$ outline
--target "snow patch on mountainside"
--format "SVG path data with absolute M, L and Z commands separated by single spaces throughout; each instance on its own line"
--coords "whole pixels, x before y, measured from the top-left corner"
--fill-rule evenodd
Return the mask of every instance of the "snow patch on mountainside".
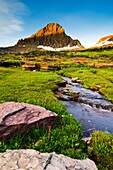
M 104 45 L 108 45 L 113 44 L 113 41 L 109 41 L 110 38 L 107 38 L 107 39 L 99 43 L 95 44 L 95 46 L 99 47 Z
M 49 51 L 61 51 L 70 50 L 79 49 L 80 47 L 78 45 L 70 47 L 71 46 L 67 46 L 60 48 L 53 48 L 49 46 L 46 46 L 40 45 L 36 47 L 39 48 Z

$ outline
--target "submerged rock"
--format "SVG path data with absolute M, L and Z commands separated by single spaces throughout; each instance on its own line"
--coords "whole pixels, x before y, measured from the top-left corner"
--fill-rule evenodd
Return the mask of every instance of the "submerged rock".
M 73 78 L 70 80 L 74 83 L 81 83 L 82 81 L 78 78 Z

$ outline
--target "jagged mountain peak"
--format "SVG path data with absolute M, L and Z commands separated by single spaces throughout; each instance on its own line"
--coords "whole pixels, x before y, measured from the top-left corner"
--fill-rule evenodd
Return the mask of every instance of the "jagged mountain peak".
M 65 33 L 65 32 L 61 25 L 60 25 L 56 23 L 51 23 L 47 24 L 44 28 L 41 29 L 37 32 L 29 37 L 30 38 L 42 36 L 52 35 L 57 34 Z
M 59 48 L 63 48 L 62 50 L 68 50 L 68 49 L 70 50 L 78 48 L 83 48 L 83 47 L 80 42 L 80 41 L 76 39 L 77 40 L 73 40 L 70 36 L 66 35 L 64 30 L 61 25 L 60 25 L 56 23 L 50 23 L 45 26 L 45 27 L 41 29 L 37 32 L 36 33 L 31 35 L 31 36 L 24 39 L 19 40 L 17 44 L 17 46 L 26 47 L 31 46 L 35 46 L 37 48 L 43 48 L 44 50 L 48 49 L 51 50 L 51 49 L 53 50 L 57 48 L 59 49 L 56 50 L 60 50 Z M 69 47 L 74 47 L 72 48 Z

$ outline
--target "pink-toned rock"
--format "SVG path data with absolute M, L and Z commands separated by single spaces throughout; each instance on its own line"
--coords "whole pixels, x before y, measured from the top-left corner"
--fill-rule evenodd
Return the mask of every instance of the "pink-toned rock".
M 77 78 L 73 78 L 70 80 L 74 83 L 82 83 L 80 82 L 82 81 Z
M 15 135 L 19 134 L 23 132 L 27 132 L 31 127 L 38 127 L 36 128 L 42 127 L 46 127 L 53 124 L 58 120 L 58 116 L 57 114 L 42 107 L 30 104 L 21 103 L 11 102 L 5 102 L 7 103 L 0 104 L 0 140 L 4 140 L 7 138 L 9 138 L 11 134 Z
M 84 137 L 82 140 L 86 142 L 88 144 L 90 144 L 91 140 L 91 137 Z

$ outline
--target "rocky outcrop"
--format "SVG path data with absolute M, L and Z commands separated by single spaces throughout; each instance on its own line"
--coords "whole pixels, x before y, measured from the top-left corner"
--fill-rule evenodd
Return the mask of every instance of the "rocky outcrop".
M 37 151 L 28 149 L 26 150 L 7 150 L 6 152 L 2 153 L 0 153 L 0 169 L 4 170 L 8 169 L 7 170 L 28 170 L 98 170 L 94 162 L 89 159 L 82 160 L 72 159 L 66 156 L 62 155 L 58 155 L 54 153 L 40 153 Z
M 65 32 L 63 28 L 61 28 L 63 27 L 58 24 L 54 23 L 49 23 L 51 24 L 47 24 L 44 28 L 41 29 L 36 33 L 30 36 L 29 38 L 32 38 L 42 36 L 52 35 L 56 34 L 60 34 Z
M 96 48 L 94 47 L 102 48 L 113 47 L 113 35 L 110 35 L 103 37 L 99 39 L 99 41 L 92 47 Z
M 39 46 L 39 45 L 52 47 L 55 48 L 60 48 L 68 46 L 72 47 L 73 46 L 83 47 L 80 42 L 79 40 L 74 40 L 69 36 L 66 35 L 64 29 L 58 24 L 54 23 L 50 23 L 48 24 L 43 28 L 39 30 L 39 31 L 27 38 L 19 40 L 17 44 L 18 47 L 22 46 L 26 47 L 26 45 L 34 45 Z
M 21 103 L 11 102 L 5 102 L 7 103 L 0 104 L 0 141 L 8 138 L 12 135 L 10 134 L 16 135 L 24 132 L 28 132 L 28 130 L 32 127 L 46 127 L 50 125 L 52 125 L 59 119 L 57 114 L 42 107 L 30 104 Z
M 103 63 L 98 63 L 100 64 L 96 63 L 98 64 L 94 63 L 89 65 L 92 67 L 101 68 L 113 68 L 113 64 Z
M 101 38 L 100 39 L 97 43 L 98 44 L 103 42 L 107 40 L 108 41 L 113 41 L 113 35 L 109 35 Z
M 27 63 L 29 62 L 25 63 L 22 67 L 22 70 L 28 70 L 32 71 L 37 69 L 40 70 L 40 65 L 35 63 Z
M 43 69 L 41 70 L 59 70 L 62 69 L 58 66 L 49 65 L 45 64 L 40 64 L 34 63 L 36 64 L 32 63 L 27 63 L 29 62 L 25 63 L 22 67 L 22 70 L 27 70 L 31 71 Z

